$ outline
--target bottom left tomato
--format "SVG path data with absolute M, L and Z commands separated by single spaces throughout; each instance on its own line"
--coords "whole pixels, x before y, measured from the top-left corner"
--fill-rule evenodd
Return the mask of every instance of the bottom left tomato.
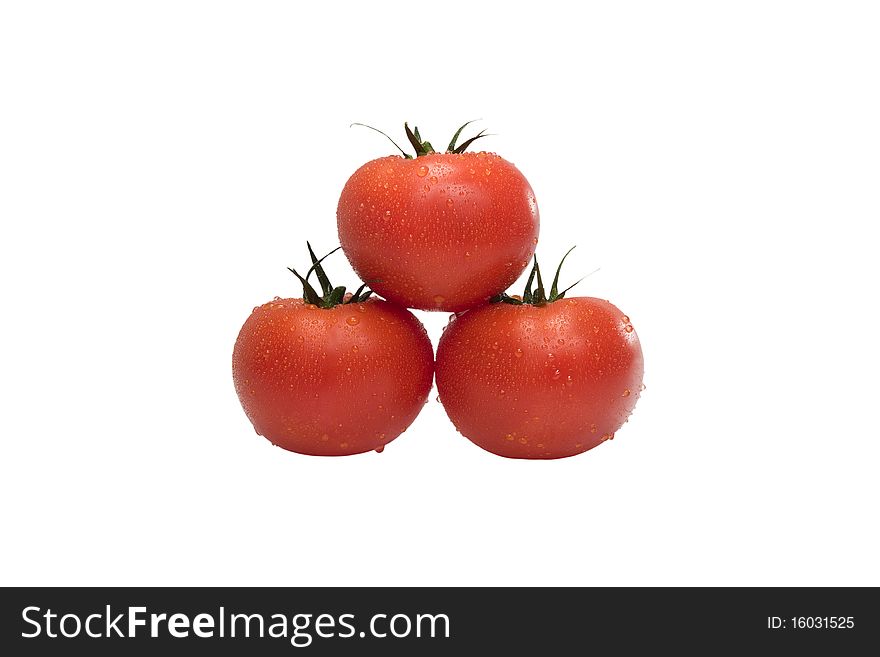
M 373 296 L 364 284 L 353 294 L 346 294 L 344 287 L 332 287 L 319 260 L 309 246 L 312 265 L 304 277 L 291 269 L 303 285 L 303 298 L 277 299 L 255 308 L 243 325 L 233 348 L 232 367 L 235 388 L 244 410 L 258 434 L 284 449 L 308 455 L 341 456 L 382 449 L 405 431 L 425 405 L 432 384 L 434 364 L 432 345 L 421 322 L 407 310 Z M 308 280 L 315 273 L 322 292 L 319 296 Z

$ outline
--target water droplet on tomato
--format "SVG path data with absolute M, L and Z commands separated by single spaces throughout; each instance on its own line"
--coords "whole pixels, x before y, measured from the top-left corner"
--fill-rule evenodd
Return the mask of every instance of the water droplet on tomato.
M 632 325 L 631 324 L 627 324 L 624 328 L 625 332 L 630 333 L 634 330 Z
M 392 214 L 390 210 L 386 210 L 384 213 L 384 216 L 386 220 L 389 220 L 391 218 Z
M 632 392 L 628 389 L 625 389 L 622 394 L 623 397 L 629 397 L 631 393 Z
M 429 179 L 432 184 L 437 184 L 438 180 L 437 176 L 431 176 L 430 179 Z
M 554 380 L 558 380 L 560 378 L 561 374 L 560 370 L 556 369 L 553 373 L 551 378 Z
M 569 299 L 568 302 L 568 304 L 573 305 L 577 305 L 577 301 L 574 299 Z
M 520 437 L 518 441 L 519 443 L 524 445 L 528 443 L 528 442 L 527 438 L 523 437 Z
M 301 335 L 297 336 L 297 342 L 302 342 L 304 341 L 304 337 Z
M 357 345 L 353 345 L 351 349 L 352 352 L 357 352 L 359 351 L 359 347 Z
M 502 389 L 502 390 L 499 391 L 499 395 L 502 396 L 504 396 L 506 393 L 506 391 Z
M 533 243 L 537 245 L 538 243 L 538 239 L 536 236 L 533 240 Z
M 523 356 L 523 350 L 519 348 L 517 348 L 514 352 L 515 357 L 519 358 Z
M 362 313 L 366 312 L 367 308 L 365 303 L 359 303 L 361 304 L 357 304 L 357 310 Z
M 583 444 L 581 443 L 576 443 L 575 446 L 576 449 L 581 449 L 583 448 Z
M 566 385 L 568 386 L 572 386 L 573 384 L 573 380 L 571 375 L 568 375 L 566 381 Z
M 590 432 L 592 433 L 596 433 L 597 431 L 597 425 L 594 423 L 590 425 Z
M 433 300 L 437 306 L 441 305 L 445 301 L 445 297 L 441 295 L 434 295 Z
M 254 306 L 252 310 L 252 312 L 256 312 L 261 307 L 257 306 Z
M 492 171 L 490 168 L 486 168 L 484 171 L 486 176 L 487 176 L 491 175 Z
M 640 386 L 640 391 L 642 391 L 646 390 L 646 386 L 643 382 Z
M 628 323 L 630 322 L 630 318 L 627 316 L 625 315 L 621 318 L 624 323 Z
M 504 436 L 507 441 L 512 441 L 514 440 L 514 436 L 511 434 L 508 434 Z
M 355 316 L 350 316 L 346 319 L 346 323 L 351 326 L 354 326 L 358 324 L 360 320 Z
M 539 449 L 544 447 L 544 444 L 542 443 L 538 443 L 537 442 L 536 447 L 539 448 Z
M 348 448 L 348 443 L 346 442 L 341 442 L 339 445 L 340 449 L 344 449 Z
M 435 399 L 436 399 L 436 402 L 441 403 L 441 399 L 439 395 L 437 395 Z
M 428 167 L 423 165 L 421 165 L 418 169 L 416 174 L 420 177 L 425 177 L 428 173 Z
M 608 433 L 610 434 L 604 434 L 601 438 L 603 442 L 609 440 L 613 440 L 616 434 L 612 433 Z
M 424 185 L 423 189 L 425 192 L 429 192 L 431 190 L 431 186 L 427 184 L 425 185 Z
M 454 204 L 454 200 L 452 198 L 448 198 L 446 201 L 446 205 L 451 208 Z
M 382 453 L 383 452 L 385 447 L 384 445 L 379 445 L 375 450 L 375 452 L 380 453 Z
M 330 437 L 329 436 L 329 435 L 325 433 L 326 434 L 321 435 L 320 440 L 323 442 L 328 442 Z

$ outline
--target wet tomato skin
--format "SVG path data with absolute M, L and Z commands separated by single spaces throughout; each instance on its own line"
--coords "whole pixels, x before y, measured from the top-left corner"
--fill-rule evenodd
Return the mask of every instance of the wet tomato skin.
M 303 299 L 277 299 L 256 308 L 243 325 L 234 346 L 232 362 L 234 386 L 246 414 L 258 433 L 284 449 L 308 455 L 340 456 L 381 449 L 410 426 L 428 398 L 433 377 L 433 351 L 423 325 L 409 312 L 385 301 L 373 298 L 361 303 L 345 304 L 326 309 L 303 303 Z
M 428 310 L 461 311 L 484 302 L 512 284 L 530 262 L 539 234 L 539 215 L 534 193 L 525 177 L 513 164 L 494 154 L 484 152 L 434 153 L 408 160 L 394 155 L 366 163 L 351 176 L 341 193 L 337 210 L 337 222 L 341 246 L 358 275 L 382 296 L 403 306 Z
M 552 459 L 580 454 L 612 438 L 630 415 L 642 391 L 643 359 L 640 343 L 630 319 L 611 303 L 592 297 L 562 299 L 540 306 L 497 303 L 474 309 L 457 316 L 444 330 L 437 349 L 436 378 L 442 405 L 460 433 L 482 448 L 501 456 L 530 459 Z

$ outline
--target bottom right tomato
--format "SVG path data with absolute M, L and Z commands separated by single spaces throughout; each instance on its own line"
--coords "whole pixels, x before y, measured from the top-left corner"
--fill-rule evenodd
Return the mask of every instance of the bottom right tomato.
M 644 364 L 640 341 L 629 317 L 608 301 L 587 297 L 566 298 L 567 289 L 557 292 L 560 264 L 548 295 L 545 291 L 539 268 L 535 260 L 523 297 L 501 294 L 489 304 L 454 315 L 440 339 L 436 357 L 436 379 L 442 405 L 459 432 L 485 450 L 508 458 L 553 459 L 577 455 L 613 438 L 633 410 L 643 388 Z

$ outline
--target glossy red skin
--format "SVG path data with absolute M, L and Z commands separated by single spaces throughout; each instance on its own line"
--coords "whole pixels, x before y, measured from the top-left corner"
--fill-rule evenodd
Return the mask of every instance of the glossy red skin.
M 337 218 L 340 243 L 354 269 L 378 294 L 401 305 L 426 310 L 461 311 L 481 304 L 513 283 L 529 263 L 539 236 L 539 214 L 535 197 L 529 183 L 513 164 L 493 154 L 483 153 L 432 154 L 409 160 L 394 155 L 365 163 L 349 178 L 338 201 Z
M 493 304 L 468 311 L 446 326 L 437 349 L 436 380 L 443 406 L 458 430 L 474 443 L 495 454 L 512 458 L 547 459 L 566 457 L 582 453 L 611 438 L 630 415 L 640 395 L 643 375 L 643 358 L 639 340 L 627 316 L 608 301 L 585 297 L 559 300 L 543 306 Z
M 405 430 L 422 410 L 431 388 L 433 372 L 433 351 L 424 327 L 409 311 L 379 299 L 325 309 L 304 303 L 302 299 L 279 299 L 255 308 L 242 327 L 233 351 L 233 381 L 244 410 L 257 432 L 284 449 L 308 455 L 340 456 L 381 449 Z

